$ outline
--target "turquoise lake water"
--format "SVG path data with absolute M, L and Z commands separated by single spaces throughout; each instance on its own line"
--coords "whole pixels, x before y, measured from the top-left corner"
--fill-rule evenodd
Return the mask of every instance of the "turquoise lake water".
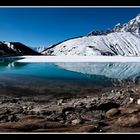
M 47 89 L 47 91 L 55 92 L 57 91 L 60 93 L 67 92 L 71 92 L 73 91 L 78 93 L 86 89 L 89 91 L 94 88 L 103 87 L 110 87 L 114 85 L 114 82 L 126 80 L 128 81 L 129 80 L 135 83 L 139 81 L 140 77 L 140 63 L 93 63 L 83 62 L 85 63 L 80 62 L 54 63 L 26 63 L 16 62 L 16 58 L 12 59 L 2 58 L 0 60 L 0 88 L 2 88 L 6 90 L 10 87 L 22 88 L 27 89 L 32 89 L 32 90 L 37 92 L 38 93 L 45 93 Z
M 25 63 L 19 62 L 15 62 L 15 58 L 13 61 L 10 61 L 6 59 L 2 59 L 0 65 L 0 75 L 6 77 L 10 75 L 21 76 L 26 76 L 30 77 L 30 76 L 46 80 L 52 79 L 59 80 L 78 80 L 90 82 L 96 81 L 98 78 L 99 76 L 99 82 L 101 77 L 103 78 L 105 77 L 102 75 L 103 76 L 85 73 L 82 71 L 77 71 L 76 68 L 82 68 L 82 67 L 78 65 L 81 64 L 84 66 L 86 63 Z M 67 67 L 70 68 L 72 69 L 67 69 Z M 92 75 L 92 79 L 90 76 Z M 65 65 L 65 64 L 66 64 L 66 68 Z

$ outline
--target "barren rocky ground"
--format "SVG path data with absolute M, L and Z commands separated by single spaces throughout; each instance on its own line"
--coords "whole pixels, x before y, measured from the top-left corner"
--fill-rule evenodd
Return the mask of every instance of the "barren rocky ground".
M 137 84 L 137 86 L 117 88 L 111 88 L 104 92 L 99 94 L 82 95 L 62 96 L 54 98 L 47 100 L 47 96 L 46 98 L 45 95 L 35 96 L 34 95 L 30 96 L 13 96 L 9 94 L 5 95 L 1 94 L 0 97 L 0 132 L 37 132 L 35 133 L 42 132 L 56 132 L 61 133 L 65 132 L 72 133 L 84 133 L 88 132 L 93 133 L 114 133 L 140 132 L 140 88 Z

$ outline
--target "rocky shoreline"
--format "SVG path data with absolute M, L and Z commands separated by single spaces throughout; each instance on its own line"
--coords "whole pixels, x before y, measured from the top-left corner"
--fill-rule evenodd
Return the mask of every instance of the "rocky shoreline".
M 21 97 L 17 96 L 0 95 L 0 133 L 7 132 L 34 132 L 39 133 L 37 132 L 67 133 L 65 132 L 72 133 L 113 133 L 140 132 L 140 86 L 134 86 L 132 87 L 111 89 L 101 94 L 97 94 L 86 96 L 88 95 L 57 97 L 50 100 L 45 100 L 45 95 L 39 96 L 30 96 L 26 97 L 26 96 Z

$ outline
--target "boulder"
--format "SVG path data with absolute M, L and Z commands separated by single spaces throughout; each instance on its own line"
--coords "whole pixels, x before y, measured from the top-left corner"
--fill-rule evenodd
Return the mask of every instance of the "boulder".
M 72 123 L 73 125 L 80 124 L 83 122 L 81 119 L 74 119 L 76 120 L 72 120 Z
M 120 126 L 127 127 L 137 127 L 135 126 L 139 127 L 140 125 L 140 113 L 138 114 L 131 114 L 123 116 L 122 116 L 119 118 L 118 119 L 116 123 Z
M 114 117 L 116 115 L 120 114 L 120 110 L 116 108 L 113 108 L 109 110 L 106 112 L 106 117 L 109 118 Z
M 74 113 L 75 109 L 74 107 L 66 107 L 62 109 L 62 113 L 64 113 L 68 111 L 73 111 Z
M 140 99 L 137 99 L 137 104 L 140 105 Z

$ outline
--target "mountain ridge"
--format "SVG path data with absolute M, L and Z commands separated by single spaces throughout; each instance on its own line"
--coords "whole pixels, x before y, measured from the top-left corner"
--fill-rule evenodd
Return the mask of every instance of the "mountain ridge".
M 91 32 L 87 34 L 87 36 L 98 35 L 106 35 L 110 33 L 117 32 L 129 32 L 134 33 L 140 35 L 140 14 L 137 15 L 137 16 L 126 23 L 123 24 L 119 23 L 115 25 L 112 29 L 102 30 L 96 30 Z
M 105 55 L 110 56 L 114 55 L 129 56 L 140 56 L 140 14 L 134 18 L 127 23 L 121 24 L 123 25 L 119 24 L 115 25 L 113 29 L 102 31 L 100 30 L 99 32 L 98 30 L 91 32 L 88 34 L 84 36 L 75 38 L 73 39 L 68 39 L 64 41 L 58 43 L 48 48 L 44 51 L 43 50 L 42 54 L 47 55 L 56 55 L 54 56 L 61 55 L 81 55 L 85 56 L 92 55 Z
M 27 46 L 19 42 L 13 42 L 1 41 L 0 44 L 0 56 L 14 56 L 29 55 L 41 55 L 39 53 L 33 50 Z

